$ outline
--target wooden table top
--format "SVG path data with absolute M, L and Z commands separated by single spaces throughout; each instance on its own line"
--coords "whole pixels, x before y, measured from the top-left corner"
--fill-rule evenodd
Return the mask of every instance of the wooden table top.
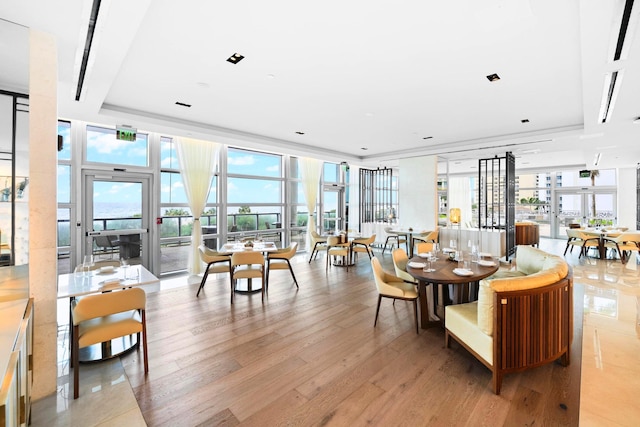
M 422 268 L 412 268 L 407 265 L 406 271 L 413 277 L 420 281 L 431 283 L 448 284 L 453 284 L 466 283 L 478 281 L 489 276 L 497 271 L 499 267 L 499 262 L 494 260 L 496 266 L 482 266 L 472 262 L 470 264 L 470 269 L 474 275 L 462 276 L 455 274 L 453 270 L 458 268 L 458 262 L 449 260 L 446 254 L 439 254 L 437 260 L 438 261 L 432 262 L 432 267 L 436 270 L 432 272 L 424 272 Z M 409 262 L 418 262 L 423 263 L 426 261 L 422 258 L 417 256 L 410 259 Z

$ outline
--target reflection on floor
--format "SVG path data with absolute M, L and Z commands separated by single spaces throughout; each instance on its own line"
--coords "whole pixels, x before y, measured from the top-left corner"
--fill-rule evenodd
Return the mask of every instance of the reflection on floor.
M 573 267 L 575 286 L 584 286 L 584 306 L 580 425 L 636 425 L 640 417 L 640 408 L 635 401 L 640 388 L 640 367 L 637 363 L 637 356 L 640 352 L 640 271 L 638 258 L 634 256 L 624 265 L 618 260 L 601 260 L 585 257 L 579 258 L 575 249 L 565 257 Z M 83 365 L 81 381 L 80 398 L 75 401 L 69 397 L 72 393 L 68 383 L 68 347 L 65 321 L 61 319 L 62 328 L 59 335 L 58 393 L 33 403 L 32 426 L 65 426 L 72 425 L 95 426 L 118 425 L 141 426 L 145 423 L 119 359 L 93 365 Z M 553 253 L 562 254 L 566 240 L 541 239 L 541 248 Z M 183 285 L 185 276 L 162 281 L 162 289 Z M 58 312 L 63 313 L 69 309 L 63 303 Z M 138 357 L 135 352 L 125 357 Z

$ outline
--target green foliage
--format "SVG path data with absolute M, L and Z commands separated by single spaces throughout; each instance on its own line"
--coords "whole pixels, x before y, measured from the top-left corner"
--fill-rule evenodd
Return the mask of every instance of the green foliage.
M 239 206 L 238 213 L 241 214 L 246 214 L 251 213 L 251 208 L 248 206 L 241 206 L 240 208 Z
M 172 209 L 167 209 L 164 214 L 164 216 L 190 216 L 190 214 L 187 210 L 180 208 L 170 208 Z

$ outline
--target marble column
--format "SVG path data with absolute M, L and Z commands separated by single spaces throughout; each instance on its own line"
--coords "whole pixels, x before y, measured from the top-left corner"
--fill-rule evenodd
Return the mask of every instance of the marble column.
M 57 50 L 55 38 L 49 34 L 31 29 L 30 33 L 29 76 L 29 183 L 30 189 L 29 212 L 29 291 L 34 300 L 34 380 L 31 399 L 37 400 L 56 391 L 57 323 L 56 301 L 57 287 L 57 202 L 56 198 L 57 188 Z

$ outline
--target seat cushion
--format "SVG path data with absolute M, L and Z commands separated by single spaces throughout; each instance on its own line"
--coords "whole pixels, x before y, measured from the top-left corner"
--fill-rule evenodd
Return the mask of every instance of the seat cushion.
M 473 302 L 464 304 L 450 305 L 445 307 L 445 328 L 462 341 L 490 365 L 493 366 L 493 341 L 492 337 L 482 332 L 478 327 L 477 321 L 478 317 L 478 306 L 477 302 Z
M 79 348 L 81 348 L 98 343 L 105 342 L 120 337 L 138 333 L 142 331 L 141 317 L 137 310 L 124 312 L 103 317 L 93 319 L 82 322 L 79 327 Z

